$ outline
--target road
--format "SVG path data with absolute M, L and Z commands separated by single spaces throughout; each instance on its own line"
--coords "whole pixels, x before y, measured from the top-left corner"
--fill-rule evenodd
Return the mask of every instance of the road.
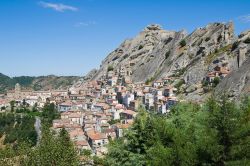
M 37 140 L 37 146 L 39 144 L 41 137 L 41 121 L 40 117 L 36 117 L 35 119 L 36 119 L 34 126 L 37 133 L 37 137 L 38 135 Z

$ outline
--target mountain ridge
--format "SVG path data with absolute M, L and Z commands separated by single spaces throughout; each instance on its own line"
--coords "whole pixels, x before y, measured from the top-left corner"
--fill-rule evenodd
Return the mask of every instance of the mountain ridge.
M 129 73 L 125 79 L 130 80 L 135 83 L 138 82 L 152 82 L 165 77 L 175 77 L 175 86 L 178 82 L 183 81 L 183 84 L 178 87 L 181 96 L 192 100 L 203 99 L 207 94 L 202 86 L 209 73 L 215 72 L 214 70 L 216 66 L 228 68 L 229 72 L 232 72 L 240 68 L 249 55 L 250 46 L 249 45 L 250 31 L 244 31 L 238 36 L 235 35 L 233 22 L 223 23 L 215 23 L 211 23 L 204 27 L 198 28 L 189 34 L 185 31 L 170 31 L 162 29 L 160 25 L 154 24 L 148 26 L 136 36 L 134 38 L 125 40 L 121 45 L 107 56 L 102 62 L 99 69 L 89 75 L 87 80 L 97 80 L 105 78 L 109 74 L 121 76 L 121 72 Z M 223 84 L 224 79 L 221 79 L 219 84 Z M 226 91 L 229 90 L 217 85 Z M 241 94 L 241 92 L 237 92 L 237 96 Z M 108 70 L 112 69 L 112 73 Z M 221 91 L 218 87 L 217 91 Z
M 38 90 L 42 90 L 61 89 L 67 89 L 80 79 L 81 79 L 81 77 L 75 76 L 57 76 L 53 75 L 43 76 L 36 76 L 38 77 L 32 76 L 26 76 L 10 77 L 1 73 L 0 74 L 0 93 L 6 93 L 8 89 L 9 90 L 13 89 L 16 83 L 19 83 L 22 87 L 26 89 Z

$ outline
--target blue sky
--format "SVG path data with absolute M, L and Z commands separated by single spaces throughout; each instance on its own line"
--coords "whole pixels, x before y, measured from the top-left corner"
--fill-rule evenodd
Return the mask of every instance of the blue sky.
M 204 26 L 209 23 L 214 22 L 226 22 L 230 20 L 234 21 L 237 34 L 246 29 L 250 29 L 250 0 L 188 0 L 174 0 L 170 1 L 164 0 L 40 0 L 0 0 L 0 72 L 12 76 L 28 75 L 33 76 L 54 74 L 57 75 L 83 75 L 93 68 L 98 68 L 102 60 L 125 39 L 134 37 L 139 32 L 147 25 L 153 23 L 161 24 L 165 29 L 178 31 L 184 29 L 191 33 L 195 28 Z

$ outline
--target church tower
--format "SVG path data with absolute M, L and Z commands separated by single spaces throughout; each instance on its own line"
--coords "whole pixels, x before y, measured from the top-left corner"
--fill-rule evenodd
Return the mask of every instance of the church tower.
M 19 83 L 18 82 L 15 86 L 15 93 L 20 93 L 21 91 L 21 87 Z

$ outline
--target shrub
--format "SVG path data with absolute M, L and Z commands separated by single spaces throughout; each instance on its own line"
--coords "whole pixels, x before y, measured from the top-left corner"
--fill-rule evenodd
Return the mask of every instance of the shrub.
M 178 89 L 186 82 L 182 79 L 179 81 L 178 82 L 174 87 Z
M 220 80 L 220 78 L 219 77 L 215 77 L 213 81 L 213 86 L 215 87 L 219 84 Z
M 249 37 L 243 42 L 246 44 L 250 44 L 250 38 Z
M 116 120 L 113 119 L 107 122 L 111 125 L 112 125 L 120 122 L 119 118 L 118 120 Z
M 107 70 L 109 71 L 107 72 L 111 71 L 115 70 L 114 69 L 112 65 L 109 65 Z
M 207 37 L 205 40 L 206 42 L 210 40 L 210 37 Z
M 202 82 L 202 86 L 205 87 L 206 87 L 210 84 L 209 83 L 207 80 L 203 80 Z
M 234 42 L 232 46 L 231 52 L 232 51 L 233 51 L 238 47 L 239 43 L 240 42 Z
M 187 69 L 187 67 L 183 67 L 185 68 L 179 69 L 171 76 L 175 77 L 179 77 L 184 74 Z
M 146 85 L 149 85 L 151 83 L 151 79 L 147 79 L 145 82 Z
M 182 47 L 186 46 L 186 41 L 184 39 L 180 41 L 180 46 Z
M 167 51 L 165 54 L 165 59 L 167 59 L 170 55 L 170 51 Z
M 188 55 L 189 59 L 191 59 L 195 56 L 192 54 L 190 54 Z
M 219 37 L 218 35 L 217 42 L 221 42 L 222 38 L 221 34 Z
M 141 44 L 138 49 L 139 50 L 141 50 L 143 47 Z

